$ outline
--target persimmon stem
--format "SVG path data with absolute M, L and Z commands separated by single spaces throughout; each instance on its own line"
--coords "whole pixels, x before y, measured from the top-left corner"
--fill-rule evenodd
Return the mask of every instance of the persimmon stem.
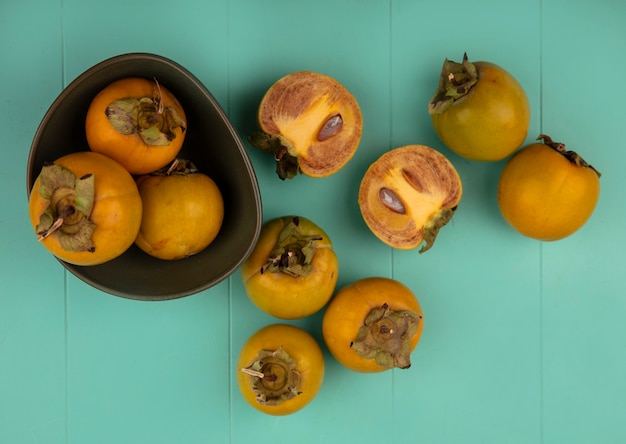
M 251 368 L 242 368 L 241 370 L 242 372 L 247 374 L 253 376 L 263 379 L 265 377 L 264 373 L 250 369 Z
M 159 117 L 163 114 L 164 110 L 164 106 L 162 97 L 162 93 L 160 85 L 156 77 L 153 77 L 156 87 L 157 92 L 154 100 L 157 104 L 157 110 L 149 119 L 150 123 L 152 124 L 156 123 Z
M 167 176 L 171 175 L 172 172 L 176 169 L 180 162 L 179 159 L 175 159 L 172 163 L 170 167 L 168 169 L 166 173 Z
M 565 157 L 571 162 L 577 166 L 589 168 L 594 171 L 599 178 L 601 177 L 601 173 L 597 170 L 590 164 L 583 159 L 578 153 L 566 149 L 566 144 L 558 142 L 554 142 L 550 137 L 544 134 L 540 134 L 536 140 L 541 140 L 547 146 L 553 149 Z
M 48 229 L 41 233 L 39 235 L 37 239 L 38 241 L 42 241 L 47 238 L 47 237 L 53 233 L 63 225 L 64 221 L 63 217 L 59 217 Z

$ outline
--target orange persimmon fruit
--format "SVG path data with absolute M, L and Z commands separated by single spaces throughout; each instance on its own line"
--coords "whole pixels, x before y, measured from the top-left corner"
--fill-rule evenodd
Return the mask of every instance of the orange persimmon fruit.
M 134 175 L 147 174 L 163 167 L 173 161 L 181 149 L 185 138 L 187 123 L 183 107 L 169 90 L 155 80 L 131 77 L 118 80 L 110 84 L 97 94 L 88 108 L 85 125 L 87 142 L 91 150 L 107 155 L 118 162 Z
M 135 182 L 127 170 L 115 161 L 101 154 L 88 151 L 68 154 L 45 166 L 33 185 L 29 197 L 29 214 L 32 225 L 39 239 L 46 249 L 58 258 L 71 264 L 88 266 L 101 264 L 120 256 L 132 245 L 138 232 L 142 217 L 142 202 Z
M 380 372 L 395 368 L 405 369 L 411 366 L 410 356 L 416 347 L 421 337 L 423 329 L 423 314 L 418 299 L 408 287 L 396 280 L 382 277 L 368 277 L 356 281 L 340 289 L 331 300 L 324 313 L 322 324 L 323 338 L 330 352 L 337 361 L 350 370 L 366 373 Z

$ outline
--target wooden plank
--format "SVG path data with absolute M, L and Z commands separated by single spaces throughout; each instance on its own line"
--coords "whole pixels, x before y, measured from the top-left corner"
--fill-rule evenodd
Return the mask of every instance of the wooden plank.
M 3 135 L 2 150 L 3 160 L 0 164 L 0 194 L 3 208 L 0 212 L 0 342 L 0 442 L 64 442 L 66 437 L 65 322 L 65 274 L 62 267 L 37 241 L 28 217 L 25 173 L 30 146 L 39 122 L 52 102 L 62 90 L 61 2 L 55 1 L 40 5 L 39 14 L 35 15 L 19 1 L 7 1 L 0 6 L 0 57 L 3 61 L 0 73 L 0 131 Z

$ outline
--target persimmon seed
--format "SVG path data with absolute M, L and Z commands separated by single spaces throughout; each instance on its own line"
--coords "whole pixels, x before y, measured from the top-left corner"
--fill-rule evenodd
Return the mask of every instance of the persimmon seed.
M 401 214 L 405 214 L 406 210 L 401 200 L 397 196 L 394 192 L 389 189 L 385 188 L 381 188 L 379 192 L 379 198 L 384 206 L 397 213 Z
M 337 134 L 342 128 L 343 122 L 341 115 L 338 114 L 328 119 L 318 134 L 318 140 L 323 141 Z

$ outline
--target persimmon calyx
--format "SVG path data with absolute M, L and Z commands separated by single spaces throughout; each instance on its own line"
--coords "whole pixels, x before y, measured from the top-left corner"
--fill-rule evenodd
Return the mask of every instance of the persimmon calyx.
M 291 143 L 285 138 L 279 135 L 271 135 L 263 131 L 259 130 L 251 134 L 248 139 L 251 145 L 273 155 L 276 165 L 276 172 L 281 180 L 292 179 L 300 173 L 298 157 L 293 154 L 294 150 Z
M 199 173 L 199 170 L 192 161 L 185 159 L 179 158 L 175 158 L 170 165 L 167 165 L 149 174 L 151 176 L 163 176 L 180 175 L 185 176 L 193 174 Z
M 175 129 L 180 128 L 184 132 L 187 124 L 174 107 L 165 106 L 162 99 L 161 90 L 156 80 L 156 93 L 150 97 L 129 97 L 116 100 L 106 108 L 105 113 L 109 121 L 116 131 L 123 135 L 130 135 L 137 134 L 147 146 L 168 146 L 176 137 Z
M 478 81 L 478 72 L 476 66 L 468 60 L 467 52 L 463 57 L 462 63 L 451 61 L 446 58 L 441 71 L 438 88 L 429 103 L 428 109 L 429 115 L 442 113 L 450 107 L 454 102 L 467 95 L 471 89 Z
M 567 150 L 565 144 L 558 142 L 554 142 L 551 137 L 544 134 L 540 134 L 537 138 L 537 140 L 541 140 L 545 145 L 553 149 L 558 152 L 565 157 L 572 163 L 578 166 L 592 169 L 600 179 L 601 173 L 597 170 L 591 165 L 587 162 L 577 153 L 575 151 Z
M 55 236 L 62 248 L 68 251 L 95 251 L 95 246 L 92 241 L 92 235 L 96 227 L 89 219 L 93 207 L 95 195 L 95 179 L 93 174 L 89 174 L 77 179 L 71 171 L 61 166 L 52 164 L 43 166 L 40 176 L 39 195 L 49 203 L 40 217 L 36 230 L 39 242 L 50 236 Z
M 390 309 L 387 302 L 380 307 L 372 309 L 366 317 L 364 323 L 359 330 L 356 338 L 349 346 L 364 359 L 375 359 L 376 363 L 382 367 L 390 369 L 397 367 L 403 369 L 410 368 L 411 339 L 417 330 L 421 319 L 420 315 L 409 310 L 395 311 Z
M 440 229 L 448 223 L 452 218 L 458 206 L 442 209 L 424 226 L 423 233 L 423 237 L 424 245 L 420 248 L 419 253 L 423 253 L 429 250 L 434 244 Z
M 307 275 L 312 271 L 312 261 L 316 251 L 316 242 L 323 239 L 320 235 L 306 235 L 299 227 L 300 220 L 296 215 L 279 233 L 278 240 L 267 261 L 260 270 L 261 274 L 267 271 L 272 272 L 281 272 L 294 277 Z
M 262 405 L 273 406 L 279 405 L 284 402 L 297 396 L 301 393 L 298 389 L 300 381 L 300 375 L 296 367 L 296 362 L 282 347 L 275 350 L 261 350 L 257 356 L 255 362 L 249 367 L 240 369 L 252 378 L 252 386 L 255 393 L 257 402 Z

